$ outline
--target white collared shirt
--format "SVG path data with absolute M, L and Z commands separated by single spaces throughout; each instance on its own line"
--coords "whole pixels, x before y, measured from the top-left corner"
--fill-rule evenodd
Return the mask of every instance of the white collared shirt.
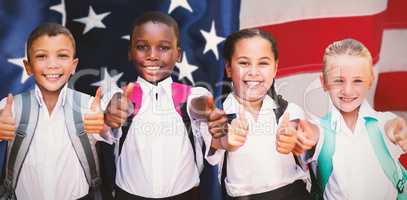
M 306 173 L 300 167 L 296 165 L 294 158 L 292 154 L 281 154 L 276 151 L 276 135 L 277 125 L 274 110 L 277 107 L 272 97 L 266 96 L 264 100 L 256 121 L 249 112 L 245 112 L 246 118 L 249 124 L 249 132 L 245 144 L 237 150 L 233 152 L 228 152 L 227 159 L 227 176 L 225 179 L 227 193 L 231 196 L 243 196 L 270 191 L 289 184 L 300 179 L 306 179 Z M 235 113 L 238 115 L 240 105 L 233 94 L 229 94 L 223 105 L 226 113 Z M 304 114 L 301 108 L 295 104 L 289 102 L 286 112 L 288 112 L 291 120 L 304 118 Z M 217 150 L 214 155 L 208 157 L 208 162 L 214 165 L 221 162 L 224 154 L 224 150 Z
M 201 151 L 202 141 L 201 133 L 208 134 L 206 123 L 201 123 L 196 120 L 191 119 L 191 123 L 195 138 L 198 166 L 195 164 L 193 150 L 184 124 L 180 116 L 175 109 L 172 98 L 172 91 L 171 87 L 172 81 L 170 77 L 154 85 L 138 76 L 137 82 L 140 86 L 142 90 L 142 103 L 140 109 L 133 119 L 126 138 L 120 155 L 117 160 L 116 184 L 122 189 L 129 193 L 139 196 L 151 198 L 163 198 L 180 194 L 194 187 L 199 185 L 199 174 L 203 166 L 203 156 Z M 209 93 L 205 88 L 191 88 L 191 94 L 188 99 L 188 106 L 191 99 L 195 96 L 209 95 Z M 206 145 L 206 153 L 209 150 L 210 140 Z
M 25 160 L 23 164 L 16 188 L 17 199 L 30 200 L 71 200 L 80 198 L 88 194 L 89 187 L 83 170 L 71 142 L 66 125 L 63 107 L 65 102 L 67 85 L 64 86 L 60 93 L 56 105 L 50 114 L 44 102 L 42 94 L 37 85 L 34 86 L 36 98 L 40 106 L 39 111 L 38 123 L 34 133 L 34 136 Z M 0 103 L 0 108 L 3 108 L 6 102 L 6 97 Z M 91 98 L 88 105 L 93 102 L 93 98 Z M 94 137 L 99 140 L 102 137 Z
M 378 126 L 384 135 L 384 124 L 389 120 L 395 118 L 395 115 L 389 112 L 378 112 L 372 109 L 366 101 L 362 103 L 359 111 L 359 115 L 353 132 L 347 126 L 340 112 L 333 106 L 331 110 L 332 115 L 331 128 L 336 131 L 336 144 L 334 154 L 332 160 L 333 170 L 324 192 L 324 199 L 331 200 L 359 200 L 363 199 L 376 200 L 385 200 L 396 199 L 397 195 L 397 191 L 385 174 L 377 158 L 369 138 L 365 123 L 364 117 L 372 117 L 378 120 Z M 389 141 L 386 135 L 383 137 L 393 159 L 397 160 L 402 153 L 401 149 Z M 323 133 L 321 135 L 314 156 L 315 161 L 322 147 L 323 141 Z M 320 126 L 321 134 L 323 130 Z M 317 163 L 321 165 L 324 163 Z

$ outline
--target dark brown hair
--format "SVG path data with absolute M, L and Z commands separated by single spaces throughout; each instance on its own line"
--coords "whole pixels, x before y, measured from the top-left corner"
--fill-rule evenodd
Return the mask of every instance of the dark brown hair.
M 49 36 L 56 36 L 60 34 L 62 34 L 68 37 L 71 41 L 73 47 L 74 53 L 73 57 L 74 56 L 75 58 L 76 46 L 75 40 L 72 34 L 69 30 L 69 29 L 59 24 L 55 23 L 42 23 L 31 32 L 28 38 L 27 43 L 27 47 L 26 52 L 27 50 L 27 56 L 28 60 L 30 60 L 30 56 L 29 52 L 35 40 L 42 36 L 46 35 Z

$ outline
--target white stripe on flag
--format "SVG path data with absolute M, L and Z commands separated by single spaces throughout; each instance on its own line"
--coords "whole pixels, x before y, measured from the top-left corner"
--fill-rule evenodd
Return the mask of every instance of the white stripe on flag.
M 363 16 L 376 14 L 384 11 L 387 7 L 387 0 L 343 0 L 339 1 L 331 0 L 245 0 L 241 0 L 240 23 L 240 28 L 246 28 L 263 26 L 300 20 L 322 18 L 342 17 Z
M 380 73 L 388 72 L 401 71 L 407 71 L 407 58 L 406 54 L 407 50 L 407 29 L 394 29 L 390 30 L 384 30 L 381 48 L 379 61 L 376 65 Z

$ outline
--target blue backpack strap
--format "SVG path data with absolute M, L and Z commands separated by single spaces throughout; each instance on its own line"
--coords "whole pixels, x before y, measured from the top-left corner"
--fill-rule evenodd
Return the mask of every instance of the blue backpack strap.
M 388 179 L 392 182 L 394 186 L 397 190 L 399 194 L 398 199 L 407 199 L 406 191 L 407 191 L 406 185 L 407 179 L 407 172 L 405 168 L 401 165 L 399 161 L 394 160 L 389 151 L 383 137 L 384 137 L 377 124 L 377 119 L 369 117 L 365 117 L 365 125 L 367 130 L 369 134 L 368 134 L 370 142 L 373 147 L 376 156 L 384 172 Z
M 7 158 L 6 173 L 4 183 L 5 192 L 7 196 L 6 199 L 16 199 L 15 191 L 20 173 L 34 135 L 37 124 L 39 112 L 39 105 L 35 98 L 34 90 L 30 90 L 29 92 L 26 92 L 19 95 L 15 96 L 14 106 L 18 125 L 15 133 L 15 137 L 13 141 L 9 147 L 9 152 Z M 4 198 L 4 194 L 1 194 L 2 198 Z
M 65 118 L 67 124 L 68 134 L 77 156 L 83 169 L 88 183 L 90 188 L 90 194 L 92 197 L 92 199 L 101 199 L 101 196 L 99 187 L 101 183 L 101 179 L 98 173 L 98 167 L 96 161 L 95 155 L 89 139 L 87 133 L 84 132 L 83 121 L 83 113 L 81 113 L 82 107 L 86 107 L 90 97 L 82 93 L 73 90 L 67 87 L 66 94 L 66 101 L 64 106 L 64 110 Z
M 332 130 L 331 126 L 332 114 L 328 112 L 320 121 L 323 130 L 324 138 L 320 153 L 318 157 L 317 164 L 317 174 L 315 175 L 312 170 L 310 170 L 311 178 L 313 182 L 311 190 L 311 197 L 315 200 L 319 200 L 323 199 L 323 195 L 330 176 L 331 176 L 333 169 L 332 157 L 335 151 L 336 139 L 336 134 L 334 130 Z
M 330 176 L 332 173 L 333 169 L 332 158 L 335 151 L 336 141 L 336 134 L 334 130 L 332 130 L 331 125 L 331 113 L 328 113 L 321 121 L 322 128 L 324 129 L 324 139 L 320 154 L 319 153 L 318 160 L 318 165 L 317 169 L 318 173 L 318 178 L 322 181 L 320 182 L 321 186 L 322 192 L 324 191 L 327 184 Z

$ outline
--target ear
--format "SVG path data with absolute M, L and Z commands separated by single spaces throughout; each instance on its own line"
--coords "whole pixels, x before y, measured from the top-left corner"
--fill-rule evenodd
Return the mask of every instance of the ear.
M 319 77 L 320 79 L 321 85 L 323 89 L 325 92 L 328 91 L 328 87 L 326 83 L 325 82 L 324 76 L 322 72 L 321 72 Z
M 182 53 L 182 49 L 179 47 L 177 47 L 177 55 L 178 53 L 176 62 L 178 63 L 182 62 L 183 57 Z
M 71 75 L 74 75 L 78 64 L 79 63 L 79 59 L 77 58 L 75 58 L 74 60 L 73 58 L 72 67 Z
M 24 67 L 26 71 L 26 73 L 30 76 L 33 74 L 31 66 L 29 62 L 27 62 L 29 61 L 24 59 L 23 61 Z
M 232 71 L 230 63 L 226 61 L 225 64 L 225 69 L 227 77 L 231 79 L 232 77 Z
M 274 74 L 273 77 L 274 75 L 274 79 L 276 75 L 278 70 L 278 60 L 279 62 L 278 58 L 275 62 L 275 67 Z

